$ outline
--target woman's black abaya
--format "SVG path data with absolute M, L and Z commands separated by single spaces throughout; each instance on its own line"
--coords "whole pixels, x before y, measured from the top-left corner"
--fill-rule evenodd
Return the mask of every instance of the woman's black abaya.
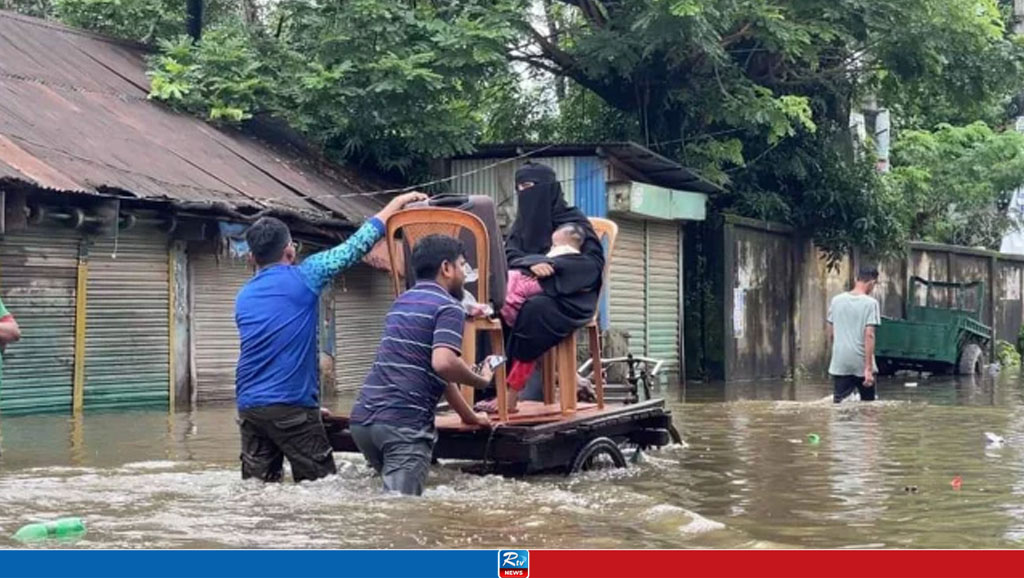
M 577 209 L 566 204 L 554 171 L 544 165 L 527 164 L 516 173 L 516 183 L 533 182 L 534 186 L 519 192 L 517 216 L 506 244 L 506 255 L 510 267 L 527 268 L 538 263 L 551 263 L 555 271 L 554 275 L 540 280 L 543 293 L 526 301 L 509 333 L 507 352 L 511 360 L 532 361 L 591 320 L 597 308 L 605 260 L 603 248 L 587 217 Z M 577 223 L 587 232 L 579 254 L 559 256 L 553 259 L 546 257 L 551 245 L 551 235 L 556 228 L 569 223 Z

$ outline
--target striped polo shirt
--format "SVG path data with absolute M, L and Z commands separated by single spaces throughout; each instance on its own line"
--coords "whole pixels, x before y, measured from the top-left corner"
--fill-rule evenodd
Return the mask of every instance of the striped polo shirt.
M 433 426 L 436 408 L 447 384 L 432 368 L 432 350 L 438 347 L 446 347 L 460 354 L 465 317 L 464 308 L 444 288 L 432 281 L 419 281 L 415 286 L 398 297 L 385 318 L 385 325 L 374 363 L 362 386 L 350 418 L 352 422 L 360 425 L 381 424 L 421 429 Z

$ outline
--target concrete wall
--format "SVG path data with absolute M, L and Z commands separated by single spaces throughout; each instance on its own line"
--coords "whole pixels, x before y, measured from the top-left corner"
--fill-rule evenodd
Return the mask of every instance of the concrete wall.
M 795 332 L 795 364 L 794 373 L 799 376 L 824 375 L 827 371 L 829 359 L 825 329 L 829 304 L 833 297 L 849 288 L 853 277 L 852 259 L 845 255 L 839 262 L 830 263 L 815 245 L 809 240 L 803 240 L 797 243 L 795 258 L 796 282 Z
M 686 315 L 685 335 L 689 378 L 741 381 L 797 376 L 816 377 L 825 376 L 830 354 L 826 340 L 827 309 L 832 297 L 850 288 L 857 269 L 863 264 L 877 265 L 880 275 L 875 297 L 879 299 L 884 317 L 903 318 L 909 277 L 918 276 L 929 280 L 958 282 L 985 281 L 981 320 L 994 328 L 996 339 L 1016 343 L 1024 317 L 1024 257 L 962 247 L 924 243 L 910 243 L 906 257 L 877 259 L 859 252 L 830 264 L 816 247 L 788 227 L 729 216 L 716 219 L 701 228 L 687 231 L 688 242 L 699 242 L 702 259 L 687 258 Z M 923 303 L 923 295 L 909 296 Z
M 795 244 L 792 231 L 787 228 L 772 226 L 736 219 L 726 220 L 723 233 L 725 237 L 725 324 L 725 380 L 746 380 L 789 376 L 792 367 L 794 338 L 793 323 L 794 299 L 793 253 Z

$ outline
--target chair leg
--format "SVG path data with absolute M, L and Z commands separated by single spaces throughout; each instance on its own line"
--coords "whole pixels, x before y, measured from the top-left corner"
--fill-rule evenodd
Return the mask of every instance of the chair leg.
M 557 346 L 542 354 L 542 368 L 543 388 L 544 404 L 550 405 L 555 403 L 555 365 Z
M 502 364 L 495 372 L 494 378 L 496 386 L 498 414 L 500 423 L 507 423 L 508 419 L 508 391 L 506 379 L 506 365 Z M 490 331 L 490 336 L 491 354 L 504 356 L 504 349 L 503 336 L 501 331 Z
M 598 409 L 604 409 L 604 385 L 601 358 L 601 339 L 599 326 L 591 326 L 588 331 L 589 335 L 589 344 L 592 363 L 594 370 L 594 374 L 593 384 L 595 388 Z
M 477 350 L 477 330 L 471 324 L 467 323 L 463 333 L 462 348 L 462 357 L 470 366 L 476 362 Z M 470 385 L 461 385 L 461 395 L 472 408 L 474 403 L 474 388 Z
M 576 359 L 576 345 L 575 332 L 565 339 L 556 347 L 558 379 L 561 399 L 561 409 L 563 415 L 570 415 L 575 413 L 577 408 L 577 386 L 575 357 Z

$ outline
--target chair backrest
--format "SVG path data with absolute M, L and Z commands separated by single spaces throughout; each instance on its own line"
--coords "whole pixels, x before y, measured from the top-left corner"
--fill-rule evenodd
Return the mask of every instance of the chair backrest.
M 602 276 L 601 294 L 599 296 L 599 301 L 602 299 L 608 290 L 609 278 L 612 259 L 614 248 L 618 233 L 618 226 L 614 221 L 607 219 L 595 217 L 590 217 L 589 220 L 605 250 L 605 264 Z M 595 313 L 595 322 L 597 319 L 597 313 Z
M 386 222 L 386 235 L 388 251 L 392 264 L 391 273 L 396 297 L 403 292 L 403 283 L 400 272 L 401 264 L 396 265 L 396 257 L 403 248 L 399 246 L 398 237 L 399 231 L 411 249 L 421 239 L 434 233 L 459 238 L 461 230 L 468 230 L 475 240 L 477 260 L 476 266 L 478 277 L 477 285 L 479 295 L 476 296 L 478 303 L 488 303 L 490 294 L 488 283 L 490 270 L 489 265 L 489 235 L 483 222 L 473 214 L 455 209 L 430 207 L 406 209 L 395 213 Z

